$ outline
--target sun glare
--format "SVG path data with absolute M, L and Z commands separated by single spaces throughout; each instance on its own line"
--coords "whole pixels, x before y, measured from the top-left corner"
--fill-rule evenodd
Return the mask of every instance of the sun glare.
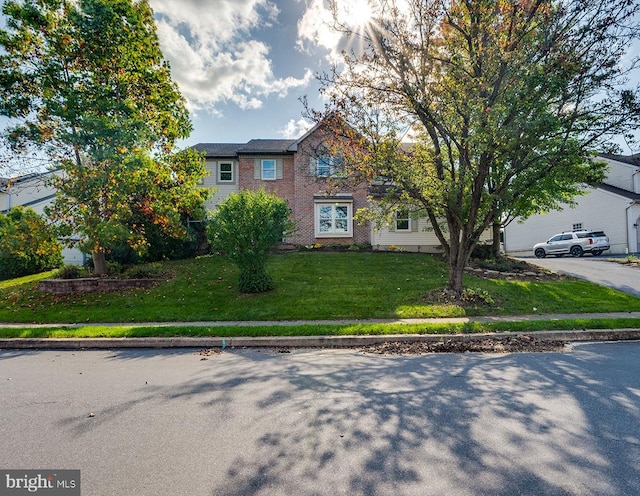
M 340 17 L 347 27 L 356 30 L 361 30 L 370 22 L 373 12 L 372 7 L 369 0 L 344 0 L 341 2 Z

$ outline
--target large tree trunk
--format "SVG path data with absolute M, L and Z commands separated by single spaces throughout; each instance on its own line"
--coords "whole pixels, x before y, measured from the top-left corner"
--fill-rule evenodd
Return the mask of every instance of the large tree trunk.
M 465 264 L 460 262 L 460 257 L 455 260 L 450 261 L 449 274 L 449 279 L 447 289 L 453 292 L 458 296 L 461 296 L 463 291 L 463 279 Z
M 94 267 L 94 273 L 99 276 L 106 275 L 108 270 L 107 269 L 105 254 L 103 251 L 93 251 L 92 256 Z
M 492 253 L 494 259 L 498 259 L 501 255 L 501 245 L 500 240 L 501 224 L 498 222 L 494 222 L 492 225 Z
M 450 236 L 449 255 L 449 279 L 447 289 L 453 292 L 458 296 L 461 296 L 463 291 L 463 282 L 464 270 L 471 251 L 465 248 L 465 243 L 459 240 L 461 235 L 454 233 Z

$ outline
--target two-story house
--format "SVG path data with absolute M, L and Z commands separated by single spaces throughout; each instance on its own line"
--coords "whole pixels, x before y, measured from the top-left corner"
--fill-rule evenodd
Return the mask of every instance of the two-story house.
M 342 161 L 339 156 L 332 156 L 323 145 L 326 138 L 322 126 L 316 126 L 299 139 L 253 139 L 246 143 L 200 143 L 193 148 L 204 153 L 210 175 L 203 181 L 203 185 L 218 190 L 207 206 L 212 211 L 218 203 L 232 193 L 244 189 L 257 189 L 262 188 L 287 200 L 297 227 L 295 233 L 285 241 L 297 245 L 355 245 L 370 244 L 374 249 L 385 250 L 397 248 L 409 251 L 440 252 L 440 242 L 432 231 L 428 220 L 414 218 L 406 211 L 399 211 L 389 225 L 376 229 L 368 223 L 362 224 L 354 220 L 354 214 L 361 208 L 370 208 L 371 184 L 343 180 Z M 483 236 L 484 241 L 490 241 L 490 231 Z
M 296 223 L 296 231 L 285 241 L 297 245 L 346 245 L 370 243 L 370 226 L 354 222 L 354 212 L 367 206 L 368 186 L 364 184 L 335 180 L 341 175 L 341 161 L 339 157 L 333 156 L 323 148 L 323 130 L 321 126 L 317 126 L 299 139 L 253 139 L 246 143 L 203 143 L 193 146 L 196 150 L 204 152 L 209 176 L 205 178 L 203 185 L 217 190 L 207 206 L 213 210 L 218 203 L 232 193 L 241 190 L 261 188 L 286 200 Z
M 640 153 L 631 156 L 609 155 L 600 155 L 597 159 L 606 162 L 608 169 L 607 176 L 603 183 L 596 188 L 587 188 L 585 194 L 575 198 L 576 203 L 574 207 L 567 205 L 561 210 L 533 216 L 521 222 L 516 219 L 504 228 L 504 249 L 510 255 L 531 255 L 533 244 L 545 241 L 555 234 L 565 231 L 588 230 L 602 230 L 608 235 L 611 247 L 605 254 L 624 254 L 640 252 Z

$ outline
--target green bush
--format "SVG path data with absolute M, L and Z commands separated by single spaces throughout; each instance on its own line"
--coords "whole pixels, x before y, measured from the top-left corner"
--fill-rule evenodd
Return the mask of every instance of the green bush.
M 462 296 L 461 301 L 466 304 L 476 304 L 487 305 L 492 306 L 495 302 L 491 296 L 488 291 L 480 288 L 464 288 Z
M 479 267 L 490 270 L 495 270 L 501 272 L 519 272 L 527 270 L 528 266 L 526 262 L 514 259 L 509 257 L 502 256 L 497 259 L 478 260 L 477 262 Z
M 137 279 L 143 279 L 154 278 L 160 276 L 162 272 L 162 266 L 159 262 L 150 263 L 139 265 L 135 265 L 126 269 L 123 274 L 126 278 Z
M 86 268 L 80 266 L 74 265 L 65 265 L 56 272 L 53 276 L 54 278 L 63 279 L 74 279 L 86 277 L 90 275 Z
M 483 243 L 479 243 L 473 248 L 471 256 L 472 259 L 487 260 L 495 259 L 494 258 L 493 248 L 491 244 Z
M 239 283 L 240 291 L 246 293 L 256 293 L 268 291 L 273 287 L 273 280 L 266 271 L 267 258 L 270 252 L 287 234 L 294 226 L 289 220 L 290 212 L 286 201 L 263 190 L 255 191 L 244 190 L 228 197 L 219 204 L 207 227 L 208 238 L 212 250 L 220 253 L 229 258 L 240 270 Z
M 5 215 L 0 214 L 0 280 L 38 273 L 60 267 L 63 261 L 62 248 L 52 231 L 43 218 L 30 208 L 15 207 Z
M 167 260 L 172 260 L 190 258 L 207 253 L 206 227 L 205 221 L 192 222 L 184 215 L 182 221 L 186 228 L 186 234 L 182 237 L 174 237 L 168 236 L 157 226 L 151 223 L 143 226 L 145 237 L 149 245 L 145 251 L 140 253 L 135 250 L 124 241 L 114 244 L 106 255 L 107 260 L 112 260 L 124 265 L 130 265 Z M 139 221 L 135 226 L 131 225 L 130 229 L 140 229 L 144 221 Z

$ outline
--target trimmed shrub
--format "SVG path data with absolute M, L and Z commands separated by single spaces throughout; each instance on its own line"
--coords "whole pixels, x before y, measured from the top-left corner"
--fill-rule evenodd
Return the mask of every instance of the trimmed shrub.
M 267 259 L 270 252 L 287 234 L 294 225 L 289 221 L 290 211 L 285 200 L 261 190 L 255 191 L 245 190 L 228 197 L 219 204 L 206 228 L 211 248 L 229 258 L 240 269 L 239 284 L 240 291 L 246 293 L 256 293 L 268 291 L 273 288 L 273 282 L 266 270 Z

